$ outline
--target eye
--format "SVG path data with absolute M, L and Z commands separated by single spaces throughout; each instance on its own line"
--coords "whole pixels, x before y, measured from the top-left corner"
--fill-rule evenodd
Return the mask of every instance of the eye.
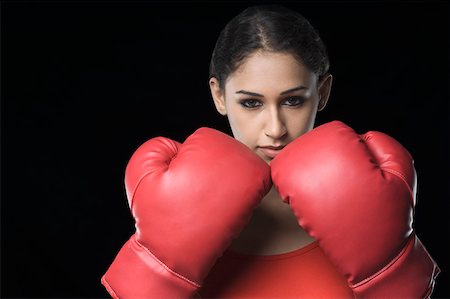
M 290 97 L 284 100 L 282 104 L 291 107 L 296 107 L 300 106 L 304 104 L 305 100 L 303 97 L 297 96 L 293 96 L 295 97 Z
M 245 99 L 240 101 L 240 105 L 241 105 L 245 108 L 250 108 L 248 109 L 255 108 L 262 106 L 262 104 L 259 100 L 253 99 Z

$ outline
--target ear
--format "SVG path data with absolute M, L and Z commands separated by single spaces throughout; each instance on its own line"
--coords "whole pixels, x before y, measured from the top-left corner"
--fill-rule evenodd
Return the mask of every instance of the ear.
M 319 111 L 323 110 L 327 104 L 330 95 L 332 83 L 332 75 L 328 73 L 324 75 L 324 76 L 319 83 L 318 91 L 319 95 L 319 99 L 318 110 Z
M 209 85 L 211 93 L 216 109 L 220 114 L 225 116 L 228 113 L 226 112 L 225 99 L 224 92 L 222 91 L 220 87 L 219 82 L 215 77 L 211 77 L 209 80 Z

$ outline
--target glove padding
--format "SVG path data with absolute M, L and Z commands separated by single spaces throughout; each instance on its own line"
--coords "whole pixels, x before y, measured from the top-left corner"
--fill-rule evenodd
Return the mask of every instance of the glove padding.
M 207 128 L 200 128 L 182 144 L 160 137 L 149 140 L 137 149 L 127 165 L 125 177 L 126 190 L 130 208 L 136 223 L 136 232 L 122 248 L 103 277 L 102 282 L 113 298 L 185 298 L 192 297 L 217 259 L 248 222 L 254 208 L 271 188 L 270 169 L 266 163 L 244 145 L 226 134 Z
M 320 245 L 340 273 L 344 275 L 357 298 L 369 297 L 376 298 L 425 298 L 431 294 L 439 269 L 415 234 L 412 226 L 413 222 L 416 193 L 416 174 L 411 156 L 405 148 L 395 140 L 387 135 L 379 132 L 371 132 L 361 135 L 356 134 L 351 128 L 339 121 L 333 121 L 316 128 L 293 141 L 271 162 L 272 179 L 283 200 L 290 205 L 300 224 L 311 236 L 317 239 Z

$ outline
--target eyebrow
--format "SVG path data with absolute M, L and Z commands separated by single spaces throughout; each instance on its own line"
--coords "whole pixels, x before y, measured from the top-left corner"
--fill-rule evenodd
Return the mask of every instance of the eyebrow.
M 298 90 L 307 89 L 305 86 L 301 85 L 296 87 L 295 87 L 281 92 L 280 95 L 284 95 Z M 244 90 L 240 90 L 235 92 L 237 93 L 235 94 L 244 94 L 252 96 L 261 97 L 263 97 L 263 95 L 258 93 L 248 91 Z

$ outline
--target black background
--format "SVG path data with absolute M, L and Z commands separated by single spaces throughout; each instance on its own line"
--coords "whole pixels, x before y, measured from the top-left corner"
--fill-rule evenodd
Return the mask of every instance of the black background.
M 101 2 L 18 2 L 2 1 L 2 56 L 1 149 L 2 153 L 1 258 L 1 297 L 61 297 L 78 298 L 109 297 L 100 284 L 100 279 L 121 246 L 134 231 L 134 224 L 127 206 L 123 183 L 124 168 L 132 152 L 147 139 L 161 135 L 181 141 L 200 126 L 211 126 L 229 133 L 226 120 L 214 111 L 207 84 L 209 60 L 217 35 L 228 20 L 251 2 Z M 336 2 L 278 2 L 302 12 L 318 30 L 328 46 L 334 82 L 329 107 L 318 115 L 317 124 L 339 118 L 360 132 L 378 130 L 390 134 L 408 148 L 414 157 L 419 179 L 415 223 L 416 232 L 443 271 L 438 279 L 433 298 L 446 298 L 450 296 L 448 288 L 449 222 L 449 183 L 448 2 Z

